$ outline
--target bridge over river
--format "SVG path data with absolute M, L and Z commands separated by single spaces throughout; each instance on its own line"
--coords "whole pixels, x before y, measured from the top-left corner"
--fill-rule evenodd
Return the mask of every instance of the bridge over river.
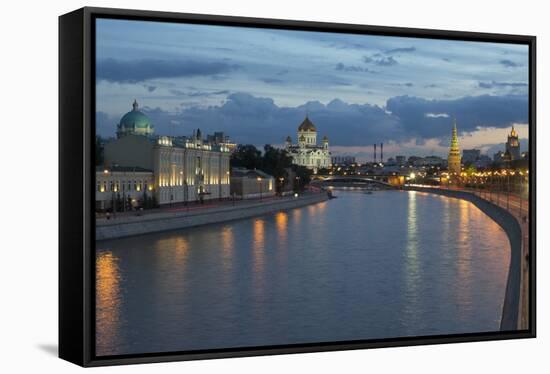
M 404 182 L 404 177 L 391 175 L 387 176 L 375 176 L 377 175 L 370 176 L 352 175 L 348 176 L 334 175 L 316 175 L 312 177 L 311 184 L 324 187 L 332 186 L 333 187 L 359 187 L 377 189 L 389 189 L 398 188 L 402 186 Z

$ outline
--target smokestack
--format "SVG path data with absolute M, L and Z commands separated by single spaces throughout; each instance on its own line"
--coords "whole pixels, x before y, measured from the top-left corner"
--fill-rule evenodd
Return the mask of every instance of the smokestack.
M 377 145 L 375 142 L 374 147 L 374 163 L 376 163 L 377 155 Z
M 380 143 L 380 161 L 383 162 L 383 143 Z

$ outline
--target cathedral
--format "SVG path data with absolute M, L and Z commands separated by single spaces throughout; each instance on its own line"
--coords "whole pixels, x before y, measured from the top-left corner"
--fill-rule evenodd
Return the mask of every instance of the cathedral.
M 317 173 L 318 170 L 322 168 L 328 168 L 331 163 L 331 154 L 329 150 L 329 143 L 328 138 L 324 135 L 321 146 L 317 144 L 317 131 L 315 126 L 307 116 L 300 125 L 297 132 L 298 144 L 292 144 L 292 140 L 290 136 L 287 137 L 286 142 L 286 150 L 292 158 L 294 164 L 307 167 Z

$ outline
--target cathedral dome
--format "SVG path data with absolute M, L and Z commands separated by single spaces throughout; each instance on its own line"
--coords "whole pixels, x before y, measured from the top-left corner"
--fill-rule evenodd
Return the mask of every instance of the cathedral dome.
M 149 117 L 142 112 L 138 110 L 138 104 L 135 100 L 133 104 L 133 109 L 122 117 L 118 126 L 118 132 L 119 136 L 124 135 L 130 134 L 145 135 L 151 135 L 153 132 L 153 126 L 150 121 Z
M 299 131 L 309 131 L 316 132 L 316 128 L 314 124 L 310 121 L 308 117 L 306 115 L 306 117 L 299 127 L 298 130 Z

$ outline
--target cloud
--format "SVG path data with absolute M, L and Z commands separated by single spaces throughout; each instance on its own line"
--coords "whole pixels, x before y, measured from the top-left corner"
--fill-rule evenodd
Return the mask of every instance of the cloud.
M 194 106 L 184 107 L 175 113 L 156 108 L 143 107 L 143 111 L 150 117 L 157 134 L 173 133 L 174 129 L 173 123 L 177 123 L 176 134 L 189 135 L 193 129 L 200 127 L 204 133 L 223 131 L 238 143 L 248 143 L 260 146 L 267 144 L 281 144 L 288 134 L 295 140 L 297 126 L 302 122 L 306 113 L 317 126 L 320 136 L 328 135 L 331 145 L 346 146 L 362 146 L 376 142 L 408 144 L 407 149 L 418 149 L 422 146 L 427 147 L 427 141 L 432 147 L 435 139 L 439 139 L 442 145 L 448 144 L 452 123 L 451 117 L 456 117 L 459 133 L 469 133 L 485 128 L 507 128 L 513 123 L 526 123 L 528 119 L 528 101 L 526 95 L 491 96 L 487 95 L 449 100 L 429 100 L 417 97 L 403 96 L 394 97 L 388 100 L 385 107 L 367 104 L 351 104 L 339 99 L 335 99 L 325 104 L 318 101 L 311 101 L 295 107 L 278 106 L 271 98 L 254 96 L 247 93 L 231 93 L 221 104 L 209 106 Z M 103 134 L 110 127 L 110 134 L 114 133 L 114 126 L 120 117 L 113 119 L 103 116 L 98 119 L 98 132 Z
M 500 64 L 508 68 L 512 68 L 521 66 L 521 65 L 516 63 L 512 61 L 507 59 L 504 59 L 499 61 Z
M 386 57 L 378 57 L 377 54 L 370 56 L 364 56 L 362 61 L 368 64 L 373 64 L 379 66 L 392 66 L 398 64 L 398 61 L 393 58 L 392 56 Z
M 376 73 L 376 72 L 367 68 L 359 66 L 353 65 L 346 65 L 340 62 L 341 63 L 336 64 L 335 69 L 335 70 L 339 71 L 354 72 L 363 72 Z
M 405 48 L 396 48 L 388 50 L 387 50 L 383 53 L 387 54 L 391 54 L 408 53 L 415 52 L 417 48 L 413 47 L 407 47 Z
M 199 90 L 186 91 L 178 89 L 172 89 L 168 91 L 173 95 L 177 97 L 209 97 L 219 95 L 226 95 L 230 93 L 230 91 L 229 90 L 207 91 L 197 91 Z
M 489 89 L 496 88 L 521 88 L 528 87 L 528 83 L 514 82 L 498 82 L 494 81 L 488 82 L 483 82 L 479 81 L 478 84 L 479 88 Z
M 447 118 L 450 116 L 446 113 L 425 113 L 425 117 L 428 118 Z
M 481 127 L 491 127 L 500 128 L 507 127 L 514 123 L 528 123 L 528 95 L 505 95 L 501 96 L 489 95 L 480 96 L 471 96 L 450 100 L 429 100 L 417 97 L 403 96 L 393 97 L 387 101 L 386 107 L 395 116 L 399 118 L 403 133 L 410 137 L 427 138 L 439 138 L 446 139 L 449 135 L 452 121 L 451 117 L 456 118 L 458 128 L 460 133 L 474 131 Z M 450 117 L 427 117 L 425 113 L 445 113 Z
M 109 58 L 97 61 L 96 73 L 97 79 L 113 82 L 126 83 L 135 83 L 157 78 L 168 78 L 202 76 L 216 76 L 216 75 L 230 72 L 239 68 L 239 65 L 222 62 L 217 62 L 186 60 L 170 60 L 148 59 L 134 60 L 128 61 Z
M 272 84 L 281 84 L 285 83 L 285 81 L 281 79 L 268 77 L 264 77 L 264 78 L 259 79 L 265 83 Z

